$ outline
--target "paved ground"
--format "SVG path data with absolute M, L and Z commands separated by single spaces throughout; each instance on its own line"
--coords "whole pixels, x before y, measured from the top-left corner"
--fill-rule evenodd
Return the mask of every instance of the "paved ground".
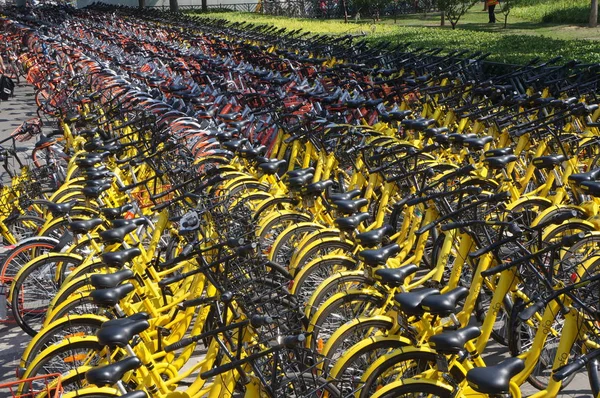
M 17 86 L 15 90 L 15 97 L 6 102 L 0 102 L 0 141 L 7 136 L 24 121 L 34 116 L 36 108 L 33 91 L 30 86 Z M 16 365 L 20 356 L 30 339 L 16 324 L 0 322 L 0 383 L 10 381 L 14 378 Z M 560 396 L 563 397 L 592 398 L 586 374 L 580 374 L 575 379 Z M 493 343 L 486 357 L 487 364 L 493 364 L 505 357 L 502 353 L 506 352 L 506 348 Z M 33 141 L 29 142 L 19 143 L 19 149 L 24 153 L 31 147 Z M 522 387 L 524 396 L 534 393 L 535 389 L 527 384 Z M 0 176 L 6 183 L 6 174 L 2 172 Z M 0 398 L 5 398 L 4 392 L 0 390 Z

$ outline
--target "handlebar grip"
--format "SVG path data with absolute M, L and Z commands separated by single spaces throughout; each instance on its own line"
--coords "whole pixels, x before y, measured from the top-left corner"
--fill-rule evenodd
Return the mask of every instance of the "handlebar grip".
M 172 344 L 165 346 L 164 349 L 165 352 L 171 352 L 176 350 L 187 346 L 195 342 L 192 338 L 185 338 L 181 340 Z
M 533 315 L 541 310 L 545 307 L 545 303 L 544 301 L 541 301 L 537 302 L 533 305 L 525 309 L 518 314 L 518 318 L 523 321 L 526 321 L 530 319 Z

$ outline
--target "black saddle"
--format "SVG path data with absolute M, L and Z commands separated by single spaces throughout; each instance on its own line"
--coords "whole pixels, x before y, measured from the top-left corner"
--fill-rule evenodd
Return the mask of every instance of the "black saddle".
M 114 319 L 109 320 L 102 323 L 101 327 L 118 326 L 122 326 L 136 321 L 143 320 L 150 320 L 150 315 L 145 312 L 140 312 L 127 317 Z
M 509 393 L 510 380 L 524 369 L 525 365 L 522 359 L 516 358 L 509 358 L 494 366 L 480 367 L 475 368 L 469 371 L 466 377 L 469 384 L 473 389 L 481 393 L 493 395 Z
M 543 156 L 535 158 L 532 161 L 534 166 L 539 169 L 553 169 L 557 165 L 563 162 L 567 159 L 564 155 L 546 155 L 548 156 Z
M 387 224 L 379 228 L 369 231 L 360 233 L 356 235 L 356 240 L 361 246 L 370 248 L 381 244 L 384 238 L 389 236 L 393 234 L 394 230 L 392 226 Z
M 484 155 L 487 159 L 487 157 L 492 157 L 509 155 L 514 153 L 513 148 L 509 147 L 505 148 L 502 148 L 492 149 L 485 152 Z
M 381 283 L 390 287 L 398 287 L 402 285 L 407 277 L 417 272 L 418 266 L 414 264 L 410 264 L 399 268 L 382 268 L 375 271 L 375 277 L 381 281 Z
M 441 127 L 437 128 L 428 128 L 424 130 L 424 136 L 428 138 L 431 138 L 438 135 L 443 134 L 449 131 L 450 130 L 446 127 Z
M 360 213 L 351 216 L 345 217 L 339 217 L 334 220 L 334 224 L 338 229 L 342 231 L 349 232 L 353 231 L 358 227 L 361 222 L 366 220 L 370 217 L 370 213 L 364 212 Z
M 86 198 L 98 198 L 102 192 L 106 191 L 107 190 L 111 187 L 111 184 L 107 183 L 106 184 L 98 186 L 96 186 L 86 187 L 82 189 L 82 192 Z
M 134 290 L 134 286 L 130 282 L 113 288 L 93 290 L 90 294 L 95 304 L 102 307 L 114 307 L 121 300 Z
M 273 175 L 277 173 L 282 169 L 287 166 L 287 161 L 284 159 L 280 160 L 279 160 L 272 162 L 262 163 L 257 166 L 262 172 L 268 175 Z
M 100 232 L 99 235 L 102 241 L 107 244 L 122 243 L 124 239 L 127 234 L 134 231 L 138 227 L 134 224 L 129 224 L 124 226 Z
M 388 259 L 394 255 L 398 254 L 400 251 L 400 246 L 396 243 L 394 243 L 383 247 L 379 249 L 365 250 L 359 252 L 359 257 L 365 264 L 370 266 L 385 265 Z
M 331 193 L 328 195 L 328 199 L 333 202 L 340 200 L 349 200 L 354 198 L 360 195 L 361 194 L 361 190 L 356 189 L 350 191 L 338 193 Z
M 421 302 L 427 297 L 435 294 L 439 294 L 439 290 L 434 288 L 418 288 L 409 292 L 396 294 L 394 297 L 396 303 L 404 313 L 410 316 L 421 316 L 424 312 L 421 307 Z
M 264 153 L 266 149 L 266 146 L 262 145 L 261 145 L 257 147 L 245 148 L 239 149 L 238 152 L 239 153 L 241 157 L 248 159 L 253 159 Z
M 477 326 L 468 326 L 464 328 L 452 331 L 446 331 L 433 336 L 429 340 L 429 345 L 434 348 L 440 353 L 445 355 L 456 354 L 463 350 L 466 343 L 471 340 L 481 335 L 481 329 Z
M 101 208 L 100 211 L 103 215 L 105 217 L 108 219 L 115 219 L 119 217 L 124 213 L 128 211 L 133 209 L 133 204 L 129 203 L 122 206 L 115 208 Z
M 79 221 L 75 221 L 71 222 L 68 226 L 71 231 L 75 234 L 85 234 L 103 223 L 103 219 L 96 218 L 92 219 Z
M 122 379 L 125 374 L 129 371 L 139 368 L 142 364 L 139 358 L 135 357 L 130 357 L 120 361 L 104 366 L 91 369 L 87 371 L 85 376 L 88 383 L 101 387 L 104 386 L 112 386 Z
M 493 157 L 488 157 L 484 159 L 484 162 L 492 169 L 504 169 L 508 164 L 513 162 L 517 160 L 517 156 L 510 154 L 508 155 Z
M 77 200 L 73 200 L 65 203 L 48 203 L 47 207 L 50 212 L 51 212 L 53 216 L 58 217 L 68 214 L 77 204 Z
M 469 138 L 477 138 L 477 134 L 466 134 L 455 133 L 447 135 L 448 139 L 451 143 L 452 143 L 456 145 L 462 145 L 465 140 Z
M 317 196 L 321 195 L 324 191 L 333 185 L 333 181 L 331 180 L 323 180 L 325 181 L 321 181 L 310 184 L 305 187 L 304 187 L 303 191 L 306 195 Z
M 468 148 L 474 150 L 482 150 L 486 144 L 491 143 L 494 139 L 493 137 L 489 136 L 484 136 L 486 137 L 476 138 L 468 138 L 463 141 L 463 145 Z
M 243 145 L 247 142 L 247 139 L 242 138 L 244 139 L 232 140 L 223 143 L 223 146 L 227 149 L 233 152 L 235 152 Z
M 124 269 L 114 273 L 106 274 L 94 274 L 90 276 L 90 282 L 95 289 L 106 289 L 113 288 L 119 285 L 123 282 L 132 278 L 134 275 L 132 271 L 128 269 Z
M 286 173 L 288 177 L 289 178 L 293 178 L 298 177 L 302 175 L 309 174 L 313 174 L 315 170 L 312 166 L 308 168 L 302 169 L 297 169 L 289 171 Z
M 132 225 L 139 226 L 143 225 L 148 224 L 148 219 L 141 217 L 137 218 L 129 219 L 115 219 L 111 221 L 111 225 L 115 228 L 119 228 L 128 225 Z
M 314 176 L 313 174 L 303 174 L 297 177 L 289 178 L 287 183 L 288 187 L 292 190 L 299 190 L 310 182 Z
M 340 214 L 350 215 L 355 213 L 361 208 L 368 204 L 368 200 L 365 198 L 360 198 L 355 200 L 337 200 L 332 203 L 332 207 Z
M 133 320 L 129 322 L 118 324 L 113 324 L 107 326 L 103 324 L 96 334 L 98 341 L 101 345 L 113 348 L 116 347 L 125 347 L 132 340 L 134 336 L 149 328 L 150 325 L 148 321 L 144 319 L 140 319 L 138 320 Z
M 579 184 L 585 181 L 593 181 L 597 179 L 600 175 L 600 168 L 588 172 L 582 173 L 571 174 L 568 178 L 569 181 L 572 182 Z
M 600 197 L 600 182 L 596 181 L 585 181 L 580 184 L 579 185 L 582 190 L 587 194 L 596 197 Z
M 130 261 L 141 254 L 141 250 L 137 248 L 132 248 L 128 249 L 105 253 L 101 254 L 102 260 L 105 264 L 113 266 L 122 267 L 125 263 Z
M 438 294 L 429 296 L 421 302 L 421 307 L 426 311 L 439 316 L 447 316 L 457 312 L 457 305 L 459 301 L 467 296 L 469 291 L 466 287 L 459 286 L 444 294 Z

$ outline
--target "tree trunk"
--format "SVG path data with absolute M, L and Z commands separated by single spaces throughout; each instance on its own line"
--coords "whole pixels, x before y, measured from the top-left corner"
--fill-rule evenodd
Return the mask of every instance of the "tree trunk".
M 172 12 L 178 12 L 178 0 L 169 0 L 170 10 Z
M 348 15 L 347 11 L 346 0 L 342 0 L 342 4 L 344 16 L 344 22 L 347 23 L 348 23 Z
M 505 14 L 504 17 L 504 26 L 505 30 L 507 28 L 507 24 L 508 14 Z
M 591 0 L 591 5 L 589 21 L 589 26 L 592 27 L 597 27 L 598 23 L 598 0 Z
M 440 26 L 445 26 L 445 13 L 443 10 L 441 13 L 441 19 Z
M 138 5 L 140 9 L 146 8 L 145 7 L 145 0 L 138 0 Z
M 202 12 L 206 12 L 208 11 L 207 4 L 207 0 L 202 0 Z

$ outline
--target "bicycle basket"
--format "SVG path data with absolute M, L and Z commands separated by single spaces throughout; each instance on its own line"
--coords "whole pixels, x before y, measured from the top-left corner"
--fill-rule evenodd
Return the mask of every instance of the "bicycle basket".
M 61 375 L 57 373 L 58 374 L 49 374 L 0 384 L 0 395 L 5 396 L 11 396 L 15 398 L 32 398 L 40 396 L 47 398 L 60 398 L 63 393 L 63 388 L 61 382 Z

